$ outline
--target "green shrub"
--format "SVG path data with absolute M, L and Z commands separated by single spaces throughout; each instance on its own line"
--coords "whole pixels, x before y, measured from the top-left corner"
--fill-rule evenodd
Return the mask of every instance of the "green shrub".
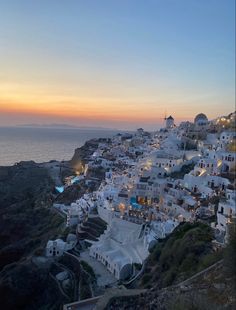
M 142 266 L 142 264 L 136 263 L 134 263 L 134 268 L 135 266 L 136 270 L 141 270 Z
M 162 286 L 165 287 L 166 287 L 172 284 L 177 274 L 176 270 L 172 269 L 168 270 L 165 274 L 165 276 L 163 280 Z
M 93 278 L 96 278 L 96 276 L 92 267 L 86 262 L 82 260 L 81 262 L 80 260 L 81 265 L 85 271 L 89 273 Z
M 142 280 L 142 284 L 145 285 L 151 280 L 152 276 L 151 274 L 147 274 L 147 273 L 143 275 Z
M 182 272 L 186 272 L 191 269 L 194 264 L 196 264 L 196 259 L 194 254 L 193 253 L 189 253 L 185 258 L 182 263 L 179 270 Z
M 80 298 L 81 300 L 91 298 L 92 295 L 91 292 L 89 284 L 89 281 L 84 274 L 81 275 L 80 284 L 80 291 L 79 289 Z
M 171 234 L 156 245 L 153 250 L 148 259 L 144 276 L 141 279 L 141 284 L 147 287 L 151 281 L 157 281 L 154 283 L 161 287 L 174 284 L 177 280 L 181 281 L 216 262 L 220 257 L 221 254 L 214 253 L 212 250 L 212 243 L 213 235 L 212 230 L 208 225 L 196 222 L 198 223 L 184 223 L 179 225 Z M 152 272 L 150 275 L 148 271 Z
M 223 257 L 224 257 L 224 267 L 226 275 L 232 279 L 232 288 L 233 286 L 236 291 L 236 265 L 235 261 L 236 255 L 236 221 L 234 220 L 232 224 L 229 225 L 229 242 L 226 247 Z

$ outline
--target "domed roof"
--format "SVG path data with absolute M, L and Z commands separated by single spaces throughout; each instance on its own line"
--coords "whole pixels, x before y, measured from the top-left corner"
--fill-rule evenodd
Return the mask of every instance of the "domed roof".
M 205 114 L 201 113 L 197 115 L 194 120 L 194 123 L 196 123 L 200 121 L 206 121 L 207 123 L 208 119 L 207 116 Z

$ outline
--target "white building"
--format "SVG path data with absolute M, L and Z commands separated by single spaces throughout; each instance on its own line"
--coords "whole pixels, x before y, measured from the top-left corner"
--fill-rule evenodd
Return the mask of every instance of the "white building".
M 211 175 L 207 175 L 206 178 L 207 185 L 211 188 L 218 188 L 222 190 L 226 190 L 227 186 L 231 183 L 230 182 L 227 178 L 225 178 L 218 176 Z
M 208 119 L 206 115 L 202 113 L 201 113 L 197 115 L 194 120 L 195 130 L 199 130 L 201 131 L 205 130 L 209 127 L 209 123 Z
M 149 254 L 149 249 L 156 243 L 159 238 L 164 238 L 178 225 L 178 221 L 166 220 L 168 221 L 154 221 L 149 228 L 144 224 L 140 225 L 129 221 L 118 218 L 113 218 L 108 228 L 100 238 L 98 242 L 94 242 L 90 248 L 90 256 L 91 256 L 99 261 L 118 279 L 125 279 L 131 276 L 133 271 L 133 264 L 135 263 L 142 264 Z
M 220 172 L 222 164 L 222 161 L 217 159 L 207 158 L 203 158 L 201 159 L 200 159 L 197 165 L 198 169 L 200 168 L 201 172 L 202 171 L 204 170 L 206 173 L 216 175 Z
M 236 136 L 236 133 L 231 131 L 223 131 L 220 136 L 220 142 L 224 144 L 228 144 L 232 142 L 234 137 Z
M 228 234 L 228 226 L 236 216 L 236 195 L 235 191 L 231 190 L 227 190 L 226 195 L 226 199 L 219 202 L 217 216 L 217 223 L 216 227 L 219 231 L 225 235 L 225 242 L 227 242 L 228 237 L 227 232 Z
M 148 255 L 148 250 L 144 242 L 144 232 L 145 226 L 133 223 L 117 218 L 113 218 L 108 228 L 100 238 L 98 242 L 94 242 L 90 249 L 90 255 L 99 261 L 118 279 L 124 279 L 132 275 L 132 264 L 137 263 L 142 264 L 144 260 Z
M 95 208 L 95 205 L 92 199 L 92 195 L 90 194 L 84 194 L 80 199 L 76 200 L 76 202 L 71 203 L 71 205 L 64 208 L 65 210 L 66 208 L 67 222 L 67 227 L 72 226 L 82 222 L 85 218 L 91 211 L 91 210 Z
M 167 117 L 169 118 L 165 118 L 166 122 L 166 128 L 169 129 L 173 128 L 174 126 L 174 118 L 171 116 Z
M 49 240 L 46 247 L 46 256 L 49 257 L 57 257 L 62 256 L 65 251 L 71 250 L 74 246 L 75 245 L 75 241 L 69 242 L 70 243 L 64 241 L 60 239 L 55 239 L 57 240 Z
M 228 172 L 233 171 L 234 168 L 235 170 L 236 164 L 236 153 L 234 152 L 228 152 L 224 151 L 226 152 L 219 152 L 219 157 L 222 161 L 222 172 Z

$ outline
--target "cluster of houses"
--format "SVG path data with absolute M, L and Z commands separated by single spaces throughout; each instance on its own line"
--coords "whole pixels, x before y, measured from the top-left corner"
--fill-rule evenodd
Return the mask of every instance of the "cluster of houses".
M 107 228 L 97 241 L 88 240 L 90 256 L 99 261 L 118 279 L 123 279 L 133 274 L 135 264 L 142 264 L 157 241 L 172 232 L 179 223 L 185 221 L 193 222 L 199 218 L 208 219 L 215 230 L 217 239 L 222 245 L 226 243 L 228 238 L 228 226 L 236 216 L 235 174 L 236 154 L 235 113 L 209 121 L 206 115 L 199 113 L 192 122 L 183 122 L 177 127 L 172 116 L 165 118 L 165 127 L 156 132 L 149 133 L 140 128 L 134 133 L 119 133 L 108 141 L 102 141 L 86 165 L 84 176 L 86 180 L 86 171 L 95 167 L 101 167 L 106 170 L 105 178 L 101 183 L 99 189 L 92 193 L 86 194 L 80 199 L 68 206 L 55 206 L 67 214 L 67 225 L 82 225 L 91 212 L 97 210 L 98 214 L 107 224 Z

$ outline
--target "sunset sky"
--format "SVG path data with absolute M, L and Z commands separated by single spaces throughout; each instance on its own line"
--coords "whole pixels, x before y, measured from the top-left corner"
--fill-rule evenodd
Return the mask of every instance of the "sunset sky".
M 210 119 L 222 114 L 228 114 L 234 110 L 235 100 L 235 0 L 72 0 L 43 0 L 37 1 L 27 0 L 0 0 L 0 126 L 34 123 L 46 124 L 53 123 L 64 123 L 82 126 L 96 126 L 131 129 L 142 126 L 146 129 L 152 129 L 162 124 L 165 113 L 174 117 L 177 123 L 184 119 L 192 120 L 197 113 L 204 112 Z

